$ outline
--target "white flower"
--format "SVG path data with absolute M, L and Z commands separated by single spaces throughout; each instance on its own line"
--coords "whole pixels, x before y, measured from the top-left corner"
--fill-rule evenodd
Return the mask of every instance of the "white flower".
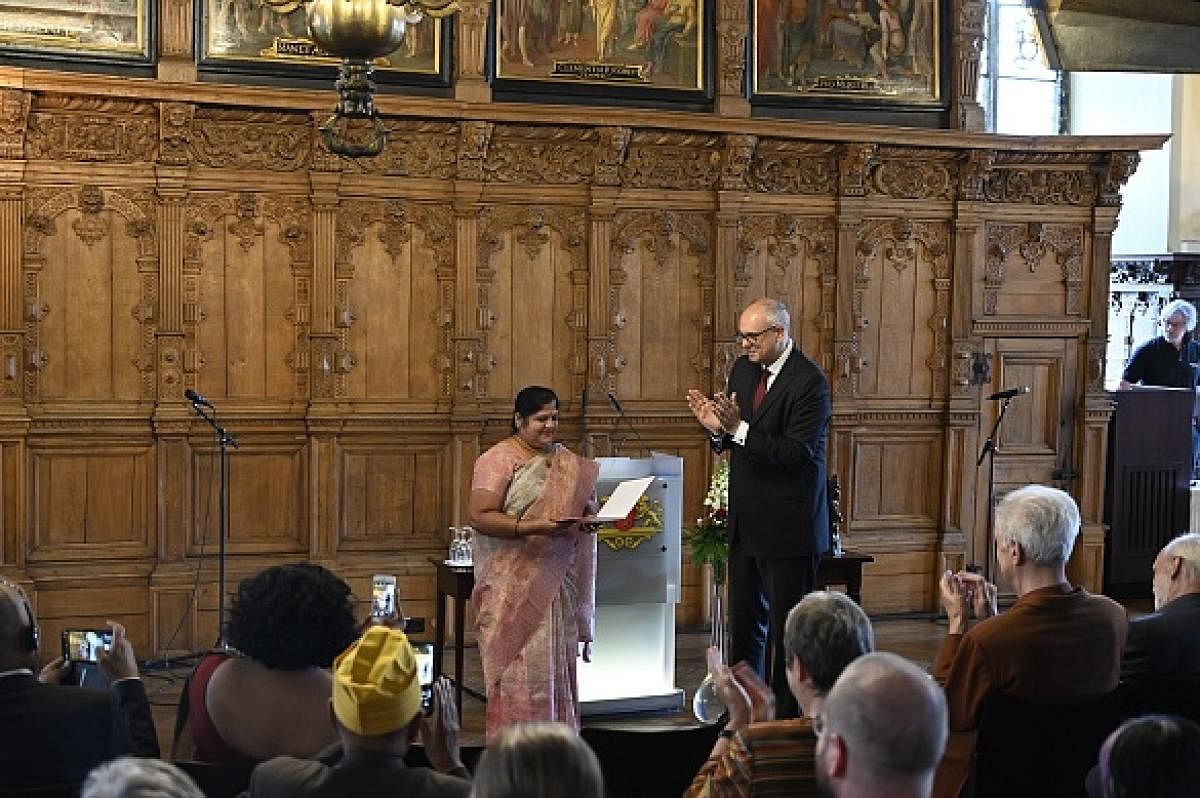
M 704 506 L 713 510 L 728 509 L 728 460 L 721 459 L 718 463 L 713 473 L 708 492 L 703 502 Z

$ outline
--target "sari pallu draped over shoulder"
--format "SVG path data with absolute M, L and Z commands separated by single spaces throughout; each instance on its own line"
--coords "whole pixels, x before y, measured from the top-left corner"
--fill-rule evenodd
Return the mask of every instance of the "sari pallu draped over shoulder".
M 480 656 L 489 688 L 521 652 L 545 618 L 573 566 L 577 572 L 575 617 L 580 641 L 591 641 L 594 619 L 595 538 L 575 527 L 565 534 L 526 536 L 512 539 L 476 536 L 475 587 L 471 601 L 477 618 Z M 558 445 L 550 455 L 535 456 L 515 471 L 504 500 L 503 512 L 521 520 L 550 520 L 580 516 L 593 495 L 600 466 L 593 460 L 578 456 Z

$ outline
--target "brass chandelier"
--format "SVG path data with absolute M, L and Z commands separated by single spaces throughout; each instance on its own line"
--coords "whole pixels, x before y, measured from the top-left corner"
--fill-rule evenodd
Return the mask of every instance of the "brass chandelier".
M 377 114 L 374 103 L 373 60 L 385 57 L 397 49 L 403 41 L 407 26 L 420 21 L 425 14 L 438 19 L 458 11 L 458 0 L 291 0 L 259 0 L 274 13 L 288 14 L 304 6 L 309 34 L 314 43 L 328 54 L 342 59 L 336 84 L 339 97 L 334 113 L 319 128 L 330 152 L 351 157 L 379 156 L 386 144 L 387 128 Z M 374 135 L 368 142 L 358 142 L 346 138 L 342 129 L 352 120 L 370 120 Z

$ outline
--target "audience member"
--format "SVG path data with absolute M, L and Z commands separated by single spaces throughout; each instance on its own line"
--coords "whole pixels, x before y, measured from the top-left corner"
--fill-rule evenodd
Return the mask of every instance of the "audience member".
M 259 764 L 252 773 L 247 798 L 291 797 L 310 798 L 341 798 L 347 796 L 398 795 L 415 798 L 467 796 L 470 792 L 469 776 L 459 757 L 457 715 L 446 678 L 435 683 L 432 718 L 426 719 L 421 710 L 421 690 L 416 655 L 403 632 L 374 625 L 335 662 L 329 711 L 341 742 L 320 753 L 315 761 L 283 756 Z M 417 735 L 422 737 L 428 758 L 441 774 L 428 768 L 406 766 L 404 758 Z
M 973 572 L 945 573 L 940 582 L 941 598 L 949 619 L 949 629 L 932 668 L 935 678 L 944 685 L 949 703 L 950 738 L 934 789 L 937 796 L 958 796 L 966 781 L 983 703 L 995 692 L 1029 700 L 1066 701 L 1100 696 L 1115 689 L 1128 625 L 1123 607 L 1104 596 L 1093 596 L 1067 582 L 1065 568 L 1080 528 L 1080 515 L 1074 500 L 1064 491 L 1032 484 L 1007 494 L 995 510 L 995 553 L 998 570 L 1019 596 L 1008 612 L 997 616 L 995 587 Z M 967 630 L 968 605 L 982 622 Z
M 331 572 L 314 564 L 291 564 L 271 567 L 242 581 L 231 605 L 225 639 L 235 651 L 207 653 L 192 673 L 182 710 L 187 712 L 196 759 L 209 762 L 258 761 L 281 755 L 311 757 L 338 740 L 326 710 L 331 690 L 330 664 L 359 636 L 348 585 Z
M 947 741 L 947 705 L 944 693 L 927 674 L 910 662 L 894 654 L 881 652 L 862 656 L 848 665 L 829 693 L 822 713 L 815 724 L 819 737 L 816 754 L 817 779 L 828 795 L 843 798 L 924 798 L 930 795 L 934 774 Z
M 99 667 L 112 682 L 108 691 L 60 684 L 70 669 L 59 657 L 33 676 L 39 665 L 39 630 L 31 605 L 21 587 L 0 578 L 0 728 L 6 730 L 4 743 L 0 748 L 0 789 L 17 791 L 58 784 L 79 784 L 95 765 L 124 753 L 157 758 L 159 750 L 151 712 L 132 647 L 121 624 L 109 622 L 113 635 L 110 649 L 97 652 Z
M 1177 682 L 1200 682 L 1200 533 L 1189 533 L 1173 539 L 1159 552 L 1152 566 L 1152 584 L 1155 613 L 1131 621 L 1121 669 L 1121 681 L 1126 682 L 1151 683 L 1161 684 L 1162 680 Z
M 604 784 L 600 765 L 594 753 L 570 727 L 560 723 L 524 723 L 507 726 L 485 750 L 476 769 L 471 798 L 605 798 Z
M 1089 784 L 1089 794 L 1112 798 L 1191 798 L 1200 788 L 1200 726 L 1187 719 L 1162 715 L 1151 715 L 1127 721 L 1110 735 L 1101 750 L 1099 760 L 1100 792 L 1093 792 Z
M 718 693 L 728 709 L 729 719 L 711 754 L 688 790 L 685 796 L 748 796 L 785 791 L 790 796 L 819 795 L 814 769 L 815 736 L 810 719 L 821 713 L 826 694 L 849 663 L 874 649 L 873 631 L 869 619 L 854 601 L 842 593 L 819 591 L 807 594 L 788 614 L 783 632 L 788 684 L 806 718 L 774 720 L 774 696 L 772 691 L 745 662 L 728 669 L 716 648 L 709 650 L 709 668 L 716 679 Z
M 157 759 L 122 757 L 99 766 L 89 774 L 82 788 L 81 798 L 204 798 L 204 794 L 191 778 L 176 766 Z

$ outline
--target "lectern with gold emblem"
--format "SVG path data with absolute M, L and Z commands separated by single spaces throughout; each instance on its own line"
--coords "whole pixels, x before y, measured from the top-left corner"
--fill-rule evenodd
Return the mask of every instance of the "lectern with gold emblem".
M 674 686 L 675 656 L 674 612 L 680 597 L 681 562 L 682 458 L 654 453 L 648 458 L 601 457 L 597 493 L 601 503 L 622 480 L 653 476 L 653 481 L 629 516 L 618 522 L 602 527 L 598 533 L 598 557 L 596 587 L 596 629 L 592 663 L 579 663 L 578 679 L 583 714 L 588 715 L 682 708 L 683 691 Z

